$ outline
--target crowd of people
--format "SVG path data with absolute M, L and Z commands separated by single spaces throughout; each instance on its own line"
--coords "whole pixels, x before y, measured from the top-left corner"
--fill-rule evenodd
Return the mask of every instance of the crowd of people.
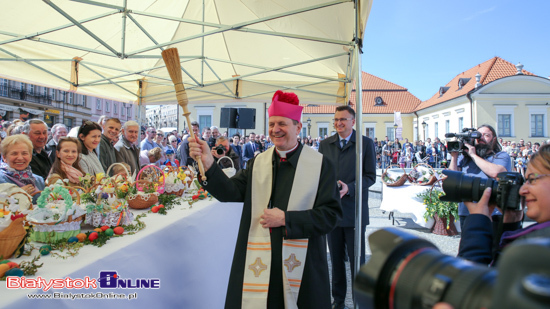
M 400 167 L 409 168 L 418 163 L 426 163 L 435 168 L 447 168 L 451 159 L 451 155 L 447 148 L 445 141 L 441 141 L 437 136 L 433 141 L 429 137 L 424 141 L 418 140 L 412 144 L 406 137 L 402 142 L 396 138 L 395 141 L 389 141 L 387 135 L 383 141 L 379 141 L 374 137 L 374 142 L 376 150 L 377 168 L 384 169 L 391 165 L 399 165 Z M 532 155 L 537 152 L 541 145 L 537 142 L 533 143 L 529 141 L 526 144 L 522 138 L 517 144 L 515 141 L 505 141 L 500 137 L 499 143 L 504 151 L 509 154 L 513 168 L 512 170 L 520 173 L 524 176 L 529 161 Z M 542 142 L 542 145 L 549 144 L 550 140 Z

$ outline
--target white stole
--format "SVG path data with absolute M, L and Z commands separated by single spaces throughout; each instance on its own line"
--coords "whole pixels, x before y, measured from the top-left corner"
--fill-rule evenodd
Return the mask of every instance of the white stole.
M 266 308 L 271 265 L 271 242 L 269 228 L 263 228 L 260 223 L 260 217 L 268 206 L 272 189 L 273 173 L 273 153 L 275 146 L 256 156 L 252 178 L 252 198 L 251 221 L 248 240 L 243 285 L 242 308 Z M 312 209 L 315 201 L 321 172 L 322 160 L 322 155 L 309 147 L 302 147 L 296 170 L 288 203 L 287 211 L 302 211 Z M 308 239 L 283 239 L 283 265 L 278 266 L 283 268 L 283 277 L 285 304 L 285 309 L 292 309 L 297 308 L 297 301 L 307 254 Z

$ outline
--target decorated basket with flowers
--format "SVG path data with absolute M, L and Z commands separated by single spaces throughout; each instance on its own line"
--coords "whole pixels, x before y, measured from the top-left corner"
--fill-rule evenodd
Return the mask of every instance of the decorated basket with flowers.
M 441 201 L 440 198 L 444 194 L 439 187 L 433 185 L 432 187 L 418 194 L 417 196 L 423 203 L 426 209 L 424 216 L 426 222 L 434 218 L 435 222 L 430 231 L 439 235 L 453 236 L 459 234 L 454 224 L 455 221 L 458 216 L 458 203 L 452 202 Z
M 132 187 L 130 187 L 128 196 L 127 197 L 128 203 L 130 208 L 137 209 L 145 209 L 150 207 L 158 201 L 158 195 L 159 197 L 158 188 L 158 184 L 144 180 L 137 180 Z
M 20 245 L 22 245 L 25 237 L 27 233 L 24 227 L 25 218 L 26 214 L 22 213 L 22 209 L 20 209 L 19 201 L 16 198 L 12 197 L 13 193 L 8 194 L 4 192 L 0 192 L 0 206 L 2 207 L 0 211 L 0 257 L 10 258 Z
M 140 191 L 144 191 L 144 185 L 148 185 L 149 183 L 153 184 L 157 193 L 160 194 L 164 193 L 165 185 L 165 178 L 164 171 L 157 166 L 153 164 L 149 164 L 144 166 L 139 172 L 136 178 L 136 188 Z
M 167 166 L 164 174 L 165 180 L 164 178 L 165 187 L 164 192 L 171 195 L 182 196 L 185 191 L 189 189 L 193 182 L 193 172 L 188 168 L 183 166 L 178 168 Z
M 31 240 L 49 243 L 74 236 L 80 233 L 80 227 L 83 217 L 86 213 L 84 209 L 80 208 L 80 195 L 78 190 L 68 187 L 57 185 L 53 185 L 45 188 L 37 202 L 37 207 L 32 210 L 27 216 L 27 220 L 35 227 L 31 235 Z
M 87 213 L 85 223 L 95 226 L 106 226 L 129 225 L 133 220 L 133 214 L 128 208 L 128 203 L 126 199 L 129 189 L 128 183 L 124 182 L 117 182 L 112 179 L 106 178 L 106 180 L 99 185 L 94 186 L 92 191 L 83 194 L 81 199 Z
M 408 178 L 411 183 L 415 185 L 427 186 L 432 185 L 439 179 L 441 174 L 440 170 L 435 170 L 429 165 L 425 163 L 422 163 L 415 165 L 408 175 Z
M 404 185 L 408 179 L 406 174 L 405 169 L 396 165 L 389 165 L 384 171 L 381 176 L 381 181 L 385 184 L 390 187 L 396 187 Z

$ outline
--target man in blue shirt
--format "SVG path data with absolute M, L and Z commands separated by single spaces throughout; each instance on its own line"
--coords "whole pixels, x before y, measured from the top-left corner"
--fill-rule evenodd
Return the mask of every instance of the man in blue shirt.
M 476 140 L 475 146 L 465 143 L 465 146 L 468 147 L 468 151 L 465 150 L 459 157 L 459 152 L 451 152 L 451 162 L 449 168 L 451 170 L 464 172 L 465 174 L 486 179 L 491 178 L 495 179 L 499 172 L 511 171 L 511 162 L 510 157 L 501 147 L 497 140 L 496 132 L 492 126 L 488 125 L 482 125 L 477 129 L 482 135 L 480 139 Z M 465 219 L 469 214 L 467 207 L 463 203 L 459 203 L 459 210 L 460 224 L 462 229 Z M 501 214 L 497 212 L 492 215 L 498 215 Z
M 150 150 L 154 148 L 159 147 L 162 149 L 164 148 L 160 146 L 155 142 L 155 138 L 157 133 L 155 128 L 153 127 L 148 127 L 146 131 L 146 138 L 140 143 L 140 147 L 141 151 L 146 150 Z

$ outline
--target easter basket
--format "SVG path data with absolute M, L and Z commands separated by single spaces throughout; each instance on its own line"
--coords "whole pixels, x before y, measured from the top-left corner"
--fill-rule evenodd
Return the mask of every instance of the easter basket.
M 127 195 L 128 197 L 129 186 L 127 182 L 119 183 L 110 178 L 101 185 L 94 186 L 91 191 L 83 195 L 84 204 L 87 212 L 85 223 L 94 226 L 105 226 L 129 225 L 133 220 L 133 214 L 128 208 Z
M 192 170 L 188 168 L 183 166 L 178 168 L 170 166 L 165 167 L 165 171 L 166 169 L 164 183 L 165 183 L 164 192 L 171 195 L 182 196 L 187 189 L 192 185 L 194 175 Z
M 33 241 L 49 243 L 75 236 L 80 233 L 80 226 L 86 212 L 78 206 L 80 203 L 80 195 L 77 189 L 56 185 L 54 186 L 46 187 L 37 201 L 37 208 L 27 215 L 27 219 L 34 227 L 30 237 Z
M 144 166 L 139 172 L 136 178 L 136 187 L 138 191 L 144 191 L 143 185 L 149 183 L 155 184 L 156 192 L 160 194 L 164 193 L 165 183 L 165 178 L 164 171 L 155 165 L 151 164 Z M 144 182 L 139 183 L 139 181 L 148 181 Z
M 0 204 L 3 207 L 2 211 L 2 215 L 12 215 L 18 217 L 23 217 L 23 219 L 26 219 L 26 215 L 32 210 L 32 200 L 31 196 L 25 192 L 14 192 L 8 193 L 4 192 L 0 192 Z M 24 222 L 28 227 L 29 223 L 25 220 Z M 3 229 L 0 225 L 0 231 Z M 19 189 L 19 187 L 16 188 Z
M 429 165 L 425 163 L 416 164 L 409 174 L 408 174 L 410 182 L 415 185 L 426 186 L 430 186 L 434 184 L 437 180 L 436 173 L 433 168 Z
M 158 192 L 150 192 L 154 190 L 154 184 L 146 180 L 137 180 L 135 183 L 135 193 L 129 194 L 127 198 L 129 207 L 135 209 L 145 209 L 150 207 L 155 204 L 158 200 Z
M 385 170 L 381 176 L 381 181 L 389 187 L 396 187 L 404 185 L 407 180 L 408 180 L 408 176 L 404 168 L 402 168 L 396 165 L 389 165 Z M 392 173 L 391 169 L 398 169 L 402 170 L 402 174 L 400 175 L 396 175 L 394 171 L 392 175 Z
M 24 239 L 26 235 L 26 231 L 24 227 L 24 218 L 20 217 L 12 221 L 9 226 L 0 232 L 0 257 L 3 257 L 5 259 L 10 258 L 18 248 L 21 243 Z

